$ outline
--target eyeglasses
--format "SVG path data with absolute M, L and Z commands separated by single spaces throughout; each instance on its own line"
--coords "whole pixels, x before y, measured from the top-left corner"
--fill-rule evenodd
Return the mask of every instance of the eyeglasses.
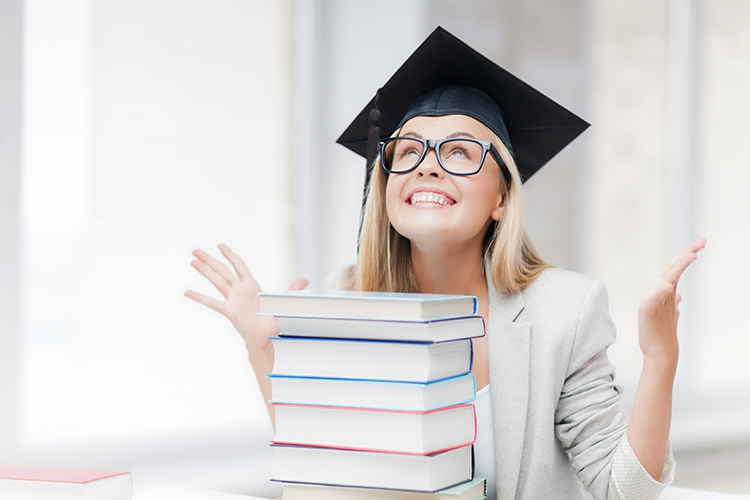
M 430 149 L 435 150 L 438 162 L 445 171 L 453 175 L 464 176 L 476 174 L 481 170 L 488 151 L 502 170 L 506 180 L 510 183 L 510 175 L 497 150 L 491 142 L 470 138 L 450 138 L 438 140 L 426 140 L 414 137 L 394 137 L 379 141 L 379 151 L 381 162 L 381 166 L 386 173 L 401 174 L 409 173 L 418 167 L 427 155 Z

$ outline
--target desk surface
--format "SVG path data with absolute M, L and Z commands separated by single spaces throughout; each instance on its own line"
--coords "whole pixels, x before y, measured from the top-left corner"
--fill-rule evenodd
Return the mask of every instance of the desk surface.
M 193 487 L 177 486 L 159 486 L 140 488 L 135 488 L 133 493 L 132 500 L 270 500 L 268 499 L 252 496 Z
M 136 488 L 133 494 L 132 500 L 270 500 L 265 498 L 193 487 L 175 486 L 157 486 L 159 487 Z M 750 495 L 738 494 L 717 493 L 676 487 L 667 487 L 659 500 L 750 500 Z

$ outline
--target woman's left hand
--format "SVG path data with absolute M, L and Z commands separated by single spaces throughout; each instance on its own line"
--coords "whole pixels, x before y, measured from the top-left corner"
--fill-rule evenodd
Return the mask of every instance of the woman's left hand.
M 677 323 L 679 312 L 678 305 L 682 297 L 676 291 L 678 282 L 686 268 L 697 259 L 697 253 L 705 247 L 706 239 L 700 238 L 691 243 L 670 262 L 662 276 L 657 280 L 641 303 L 638 312 L 639 336 L 639 344 L 645 358 L 659 359 L 676 363 L 678 354 Z

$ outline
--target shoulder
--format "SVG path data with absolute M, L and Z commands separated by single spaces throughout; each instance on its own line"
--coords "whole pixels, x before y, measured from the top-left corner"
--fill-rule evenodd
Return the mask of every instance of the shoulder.
M 326 279 L 324 286 L 325 290 L 337 290 L 335 291 L 350 289 L 352 288 L 352 273 L 354 269 L 354 264 L 343 268 L 329 275 Z
M 587 275 L 562 269 L 551 268 L 546 270 L 532 283 L 521 292 L 524 304 L 524 308 L 521 314 L 522 318 L 540 326 L 545 325 L 552 329 L 574 335 L 585 325 L 592 323 L 611 323 L 608 311 L 608 298 L 606 288 L 601 280 Z
M 533 282 L 521 292 L 526 303 L 539 301 L 559 303 L 569 306 L 577 303 L 582 304 L 590 296 L 598 296 L 603 295 L 606 300 L 606 288 L 601 280 L 584 274 L 557 268 L 548 268 Z

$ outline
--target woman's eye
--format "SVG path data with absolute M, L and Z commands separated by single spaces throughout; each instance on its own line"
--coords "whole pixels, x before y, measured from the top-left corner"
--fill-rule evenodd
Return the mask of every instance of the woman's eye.
M 462 148 L 455 147 L 450 149 L 450 150 L 446 156 L 448 158 L 465 159 L 463 158 L 468 159 L 470 156 L 468 151 Z
M 408 156 L 419 156 L 419 152 L 414 148 L 405 148 L 400 152 L 399 156 L 402 158 Z

